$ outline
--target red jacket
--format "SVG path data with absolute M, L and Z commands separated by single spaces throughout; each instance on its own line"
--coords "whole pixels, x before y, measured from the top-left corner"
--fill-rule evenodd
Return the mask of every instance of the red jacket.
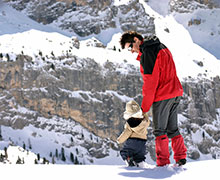
M 161 101 L 179 96 L 182 96 L 183 92 L 182 86 L 177 76 L 176 71 L 175 65 L 171 53 L 166 46 L 161 43 L 158 38 L 155 38 L 144 42 L 140 47 L 140 52 L 137 58 L 140 62 L 140 71 L 142 75 L 143 81 L 142 93 L 143 97 L 142 101 L 142 105 L 141 105 L 143 112 L 148 112 L 153 102 Z

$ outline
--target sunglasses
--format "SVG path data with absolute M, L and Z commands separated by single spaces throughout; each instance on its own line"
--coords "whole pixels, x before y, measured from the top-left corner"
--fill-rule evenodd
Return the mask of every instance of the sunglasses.
M 131 42 L 128 48 L 131 49 L 133 48 L 133 42 Z
M 128 49 L 130 51 L 131 51 L 133 47 L 133 43 L 135 43 L 135 41 L 131 41 L 129 46 Z

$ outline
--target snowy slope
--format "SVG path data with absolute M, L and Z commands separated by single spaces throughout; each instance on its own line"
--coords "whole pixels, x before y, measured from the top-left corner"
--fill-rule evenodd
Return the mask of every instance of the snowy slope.
M 80 164 L 99 164 L 112 165 L 116 164 L 118 165 L 123 164 L 123 162 L 116 151 L 107 148 L 107 143 L 109 143 L 109 140 L 103 140 L 91 133 L 86 129 L 81 126 L 80 124 L 72 122 L 67 123 L 67 120 L 62 120 L 62 118 L 55 117 L 51 119 L 47 119 L 42 117 L 38 119 L 43 123 L 47 122 L 47 127 L 44 129 L 37 128 L 31 125 L 26 127 L 21 130 L 16 130 L 6 126 L 1 126 L 1 132 L 2 136 L 6 143 L 0 141 L 0 155 L 3 151 L 5 147 L 10 147 L 8 153 L 10 162 L 15 163 L 19 154 L 10 150 L 13 148 L 9 146 L 10 142 L 19 147 L 21 147 L 25 144 L 27 149 L 36 154 L 39 153 L 41 158 L 45 158 L 51 162 L 51 164 L 53 160 L 55 164 L 73 164 L 70 158 L 70 153 L 72 153 L 78 160 Z M 98 141 L 102 144 L 100 148 L 102 151 L 108 151 L 109 156 L 105 158 L 98 158 L 92 157 L 88 154 L 87 149 L 83 147 L 83 143 L 96 142 Z M 70 128 L 77 135 L 66 134 L 56 131 L 56 127 L 54 130 L 49 130 L 53 126 L 62 126 L 64 130 L 68 131 Z M 30 162 L 27 164 L 34 164 L 33 158 L 37 159 L 32 156 L 28 157 L 24 156 L 19 156 L 24 158 L 24 162 Z M 61 158 L 61 148 L 64 148 L 64 155 L 66 159 L 64 162 Z M 88 149 L 91 151 L 93 149 Z
M 202 180 L 206 180 L 211 178 L 215 180 L 219 179 L 219 170 L 220 160 L 209 160 L 207 161 L 203 161 L 188 163 L 181 168 L 165 167 L 156 167 L 152 169 L 130 168 L 124 166 L 88 165 L 75 166 L 73 165 L 48 165 L 26 166 L 0 165 L 1 171 L 1 177 L 9 179 L 22 179 L 26 180 L 33 179 L 31 180 L 48 179 L 58 180 L 63 179 L 77 179 L 104 180 L 121 180 L 144 179 L 155 179 L 178 180 L 183 180 L 190 179 L 194 178 Z M 10 172 L 13 168 L 13 173 Z
M 220 50 L 219 52 L 220 45 L 219 40 L 220 42 L 220 33 L 219 29 L 220 25 L 219 21 L 220 15 L 220 9 L 218 8 L 213 9 L 205 8 L 207 9 L 198 8 L 194 10 L 186 9 L 190 12 L 181 13 L 177 12 L 170 12 L 170 4 L 172 7 L 172 3 L 170 3 L 170 0 L 149 0 L 148 4 L 153 10 L 157 12 L 164 17 L 168 16 L 172 16 L 179 23 L 188 31 L 194 43 L 198 44 L 219 59 L 220 59 Z M 200 23 L 194 23 L 190 25 L 190 21 L 191 22 L 195 20 Z M 194 2 L 192 5 L 196 6 L 197 2 Z M 217 0 L 215 1 L 219 4 L 220 2 Z M 182 7 L 182 9 L 186 8 L 187 7 Z M 181 11 L 181 7 L 179 10 Z
M 18 159 L 22 160 L 19 162 L 28 165 L 33 165 L 38 158 L 37 155 L 32 152 L 28 150 L 23 149 L 22 147 L 17 146 L 13 146 L 9 143 L 11 142 L 4 141 L 0 141 L 0 147 L 8 147 L 7 148 L 6 153 L 5 155 L 5 150 L 1 150 L 1 148 L 0 149 L 0 154 L 4 156 L 6 155 L 8 157 L 4 159 L 2 163 L 0 160 L 0 165 L 3 164 L 18 164 Z M 43 161 L 43 159 L 41 157 L 38 162 L 38 163 L 42 163 Z
M 219 29 L 220 25 L 219 21 L 220 15 L 220 9 L 216 9 L 212 10 L 197 10 L 192 13 L 188 13 L 180 14 L 177 13 L 173 14 L 174 18 L 186 28 L 190 34 L 192 38 L 193 41 L 213 54 L 219 59 L 220 59 L 220 53 L 219 49 L 220 47 L 219 43 L 220 39 L 220 31 Z M 197 25 L 194 24 L 189 26 L 189 21 L 192 20 L 193 22 L 194 18 L 202 22 L 201 23 Z
M 28 31 L 29 30 L 34 29 L 47 32 L 57 32 L 68 36 L 69 35 L 70 37 L 70 33 L 67 33 L 62 31 L 57 28 L 46 25 L 44 25 L 40 24 L 26 16 L 20 12 L 17 11 L 11 7 L 1 1 L 0 2 L 0 35 L 7 34 L 12 34 L 20 32 Z

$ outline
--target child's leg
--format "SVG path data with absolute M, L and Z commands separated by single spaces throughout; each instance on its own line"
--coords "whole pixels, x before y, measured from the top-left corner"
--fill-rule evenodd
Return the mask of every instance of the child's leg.
M 146 140 L 139 139 L 135 139 L 135 148 L 133 158 L 136 164 L 141 162 L 145 161 L 146 157 L 145 158 L 146 152 Z
M 135 165 L 133 161 L 133 155 L 134 151 L 132 143 L 133 144 L 132 140 L 133 141 L 132 139 L 128 139 L 125 143 L 123 147 L 120 151 L 120 154 L 123 160 L 127 162 L 125 163 L 129 166 L 135 166 Z
M 123 148 L 124 149 L 120 150 L 120 154 L 123 160 L 126 160 L 131 158 L 132 156 L 129 149 Z

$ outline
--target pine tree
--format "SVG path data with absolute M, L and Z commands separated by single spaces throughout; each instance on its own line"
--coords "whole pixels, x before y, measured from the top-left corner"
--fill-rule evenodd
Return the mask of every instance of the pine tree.
M 55 161 L 55 157 L 53 155 L 52 160 L 52 164 L 53 164 L 57 163 Z
M 61 159 L 62 161 L 66 161 L 65 154 L 63 146 L 61 149 Z
M 6 160 L 8 158 L 7 147 L 4 147 L 5 155 Z
M 55 153 L 56 158 L 58 158 L 58 150 L 56 148 Z
M 18 158 L 16 162 L 16 164 L 22 164 L 22 161 L 18 155 Z
M 73 137 L 71 137 L 71 141 L 73 144 L 74 140 L 73 142 Z
M 43 56 L 42 51 L 39 51 L 39 55 L 42 57 Z
M 51 55 L 55 57 L 54 53 L 53 52 L 52 50 Z
M 7 61 L 10 61 L 10 57 L 8 53 L 6 55 Z
M 76 153 L 78 156 L 79 153 L 78 148 L 76 148 Z
M 47 161 L 45 157 L 43 157 L 43 164 L 46 164 Z
M 40 159 L 40 154 L 38 152 L 37 157 L 38 162 Z
M 50 67 L 51 68 L 54 70 L 55 70 L 55 65 L 52 63 Z
M 74 156 L 72 152 L 70 152 L 70 159 L 74 164 Z
M 4 157 L 3 154 L 0 154 L 0 162 L 3 162 L 4 161 Z
M 203 130 L 202 134 L 203 140 L 205 137 L 205 132 Z
M 29 149 L 32 149 L 32 147 L 30 139 L 28 139 L 28 143 Z
M 82 132 L 81 137 L 83 140 L 84 138 L 84 134 Z
M 77 157 L 76 155 L 74 162 L 74 164 L 79 164 L 79 162 Z
M 26 146 L 24 142 L 23 143 L 23 149 L 26 150 Z
M 3 140 L 1 130 L 1 125 L 0 127 L 0 141 L 2 141 Z

